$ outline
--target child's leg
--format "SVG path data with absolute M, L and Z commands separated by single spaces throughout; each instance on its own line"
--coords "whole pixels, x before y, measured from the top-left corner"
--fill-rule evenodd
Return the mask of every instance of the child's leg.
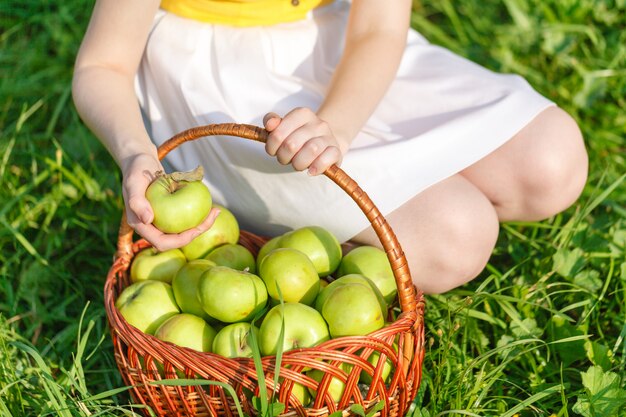
M 497 238 L 499 225 L 497 215 L 492 205 L 483 193 L 461 175 L 455 175 L 428 188 L 393 212 L 386 217 L 398 238 L 407 257 L 413 278 L 418 287 L 427 293 L 441 293 L 461 285 L 474 278 L 482 271 L 492 252 Z M 374 245 L 380 247 L 380 242 L 371 227 L 356 236 L 353 240 L 360 243 Z
M 484 268 L 493 250 L 498 235 L 498 221 L 543 219 L 564 210 L 576 200 L 585 184 L 587 172 L 587 156 L 578 126 L 565 112 L 557 108 L 549 108 L 538 116 L 517 135 L 499 149 L 457 175 L 431 186 L 386 217 L 401 243 L 407 257 L 415 284 L 427 293 L 441 293 L 461 285 L 476 277 Z M 381 246 L 372 229 L 368 228 L 353 238 L 356 242 Z
M 562 211 L 574 203 L 581 193 L 587 178 L 588 160 L 581 133 L 576 123 L 566 112 L 556 107 L 551 107 L 541 113 L 517 135 L 501 147 L 480 161 L 463 171 L 462 175 L 479 188 L 493 204 L 501 221 L 520 220 L 539 220 L 547 218 Z

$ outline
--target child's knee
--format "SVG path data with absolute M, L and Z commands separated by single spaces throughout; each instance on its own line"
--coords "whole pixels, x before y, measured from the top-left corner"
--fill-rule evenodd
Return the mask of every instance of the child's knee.
M 428 245 L 428 253 L 420 254 L 413 262 L 409 261 L 416 285 L 426 293 L 442 293 L 462 285 L 473 279 L 481 273 L 486 265 L 496 244 L 499 228 L 497 216 L 492 206 L 485 206 L 484 210 L 457 212 L 441 227 L 442 233 Z
M 537 147 L 537 152 L 531 156 L 533 161 L 529 171 L 524 177 L 523 181 L 526 195 L 525 201 L 528 206 L 528 210 L 536 220 L 547 218 L 564 210 L 574 203 L 580 195 L 586 183 L 588 168 L 588 158 L 581 132 L 577 124 L 567 113 L 560 109 L 552 108 L 545 123 L 549 124 L 544 130 L 544 136 L 541 140 L 542 145 Z

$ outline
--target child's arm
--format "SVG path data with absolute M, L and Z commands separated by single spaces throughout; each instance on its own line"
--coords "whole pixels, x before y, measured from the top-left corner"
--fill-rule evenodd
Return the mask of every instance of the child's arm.
M 159 2 L 158 0 L 99 0 L 96 4 L 85 36 L 76 59 L 73 81 L 73 96 L 76 107 L 82 119 L 107 148 L 121 169 L 123 176 L 123 192 L 129 225 L 161 251 L 184 245 L 211 225 L 218 212 L 213 211 L 202 225 L 177 235 L 166 235 L 151 225 L 153 214 L 149 203 L 145 198 L 145 191 L 156 171 L 163 169 L 157 157 L 156 150 L 145 129 L 134 89 L 134 79 Z
M 382 1 L 378 0 L 354 0 L 351 7 L 343 56 L 335 71 L 327 96 L 316 114 L 307 109 L 296 109 L 288 114 L 281 120 L 273 113 L 267 115 L 264 122 L 267 129 L 272 131 L 266 149 L 270 155 L 275 155 L 282 164 L 290 163 L 298 170 L 308 169 L 311 174 L 320 174 L 334 163 L 340 163 L 351 142 L 370 116 L 386 92 L 395 75 L 405 48 L 410 19 L 411 0 Z

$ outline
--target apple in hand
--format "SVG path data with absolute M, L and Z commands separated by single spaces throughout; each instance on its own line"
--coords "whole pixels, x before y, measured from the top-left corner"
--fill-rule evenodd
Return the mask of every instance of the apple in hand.
M 284 309 L 284 338 L 282 344 L 282 348 L 284 352 L 298 348 L 313 347 L 325 341 L 329 340 L 328 326 L 318 311 L 311 307 L 300 303 L 286 303 L 273 307 L 267 314 L 260 327 L 259 336 L 259 344 L 262 355 L 275 355 L 278 348 L 281 329 L 283 321 L 283 307 Z
M 319 226 L 308 226 L 283 234 L 278 243 L 278 247 L 295 249 L 300 251 L 307 255 L 313 263 L 319 276 L 322 277 L 333 273 L 340 263 L 342 255 L 342 250 L 339 242 L 335 236 L 329 231 Z
M 158 327 L 154 334 L 158 339 L 172 343 L 182 347 L 190 348 L 198 351 L 205 352 L 211 351 L 213 340 L 217 332 L 201 318 L 191 314 L 182 313 L 173 316 L 169 318 Z
M 278 248 L 268 253 L 261 262 L 259 269 L 259 274 L 265 283 L 268 293 L 273 300 L 280 300 L 279 289 L 285 302 L 299 302 L 304 304 L 311 305 L 315 300 L 320 288 L 320 279 L 314 266 L 310 259 L 303 253 L 297 250 L 289 248 Z
M 214 262 L 203 259 L 197 259 L 188 262 L 179 269 L 172 281 L 172 287 L 176 301 L 182 312 L 192 314 L 203 318 L 204 320 L 211 321 L 212 319 L 203 309 L 198 298 L 199 282 L 201 275 L 209 269 L 217 265 Z
M 343 256 L 336 274 L 339 277 L 349 274 L 360 274 L 365 276 L 371 280 L 379 289 L 389 306 L 393 304 L 397 294 L 397 287 L 393 272 L 387 256 L 381 249 L 368 245 L 355 248 Z
M 213 224 L 208 230 L 198 236 L 189 243 L 181 248 L 182 251 L 188 260 L 198 259 L 203 257 L 215 248 L 221 245 L 229 243 L 234 244 L 238 242 L 240 234 L 240 230 L 238 222 L 232 212 L 222 205 L 214 204 L 213 207 L 218 208 L 220 211 Z
M 267 291 L 263 282 L 258 276 L 248 272 L 235 270 L 225 266 L 214 266 L 201 275 L 199 286 L 199 299 L 203 309 L 209 316 L 226 323 L 231 323 L 251 320 L 265 305 L 267 301 Z
M 351 283 L 356 283 L 365 284 L 369 286 L 375 294 L 380 305 L 381 310 L 386 313 L 387 311 L 387 303 L 377 287 L 371 280 L 364 276 L 359 274 L 348 274 L 350 275 L 345 275 L 333 281 L 320 291 L 320 293 L 315 301 L 315 308 L 321 312 L 323 304 L 336 288 L 343 285 Z
M 213 353 L 229 358 L 242 357 L 253 357 L 253 352 L 250 343 L 251 332 L 258 338 L 258 328 L 247 322 L 240 322 L 227 325 L 218 332 L 213 341 L 212 349 Z
M 178 248 L 160 252 L 153 248 L 146 248 L 139 252 L 134 258 L 130 268 L 130 275 L 132 283 L 144 280 L 156 280 L 171 283 L 175 275 L 178 271 L 187 261 L 182 252 Z
M 247 248 L 239 244 L 226 243 L 210 251 L 204 258 L 213 262 L 221 266 L 227 266 L 233 269 L 255 273 L 256 271 L 256 264 L 254 256 Z
M 146 191 L 146 197 L 152 208 L 154 216 L 153 221 L 154 226 L 165 233 L 179 233 L 197 226 L 206 218 L 212 208 L 212 200 L 209 188 L 202 182 L 203 172 L 200 165 L 194 172 L 177 172 L 170 174 L 157 173 L 157 177 L 148 187 Z
M 162 281 L 144 280 L 132 284 L 124 289 L 116 301 L 115 306 L 127 322 L 147 334 L 153 334 L 156 330 L 164 321 L 180 312 L 175 300 L 171 285 Z
M 370 333 L 383 327 L 385 323 L 385 312 L 382 311 L 380 303 L 373 290 L 367 284 L 355 283 L 349 283 L 336 287 L 327 298 L 321 307 L 321 314 L 328 324 L 331 337 L 335 338 L 345 336 L 365 335 Z

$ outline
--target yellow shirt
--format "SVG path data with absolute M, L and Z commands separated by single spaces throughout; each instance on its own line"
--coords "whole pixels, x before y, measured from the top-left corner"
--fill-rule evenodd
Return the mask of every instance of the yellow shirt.
M 309 11 L 317 7 L 331 3 L 334 0 L 161 0 L 162 9 L 180 16 L 208 23 L 236 26 L 255 26 L 270 25 L 303 19 Z

